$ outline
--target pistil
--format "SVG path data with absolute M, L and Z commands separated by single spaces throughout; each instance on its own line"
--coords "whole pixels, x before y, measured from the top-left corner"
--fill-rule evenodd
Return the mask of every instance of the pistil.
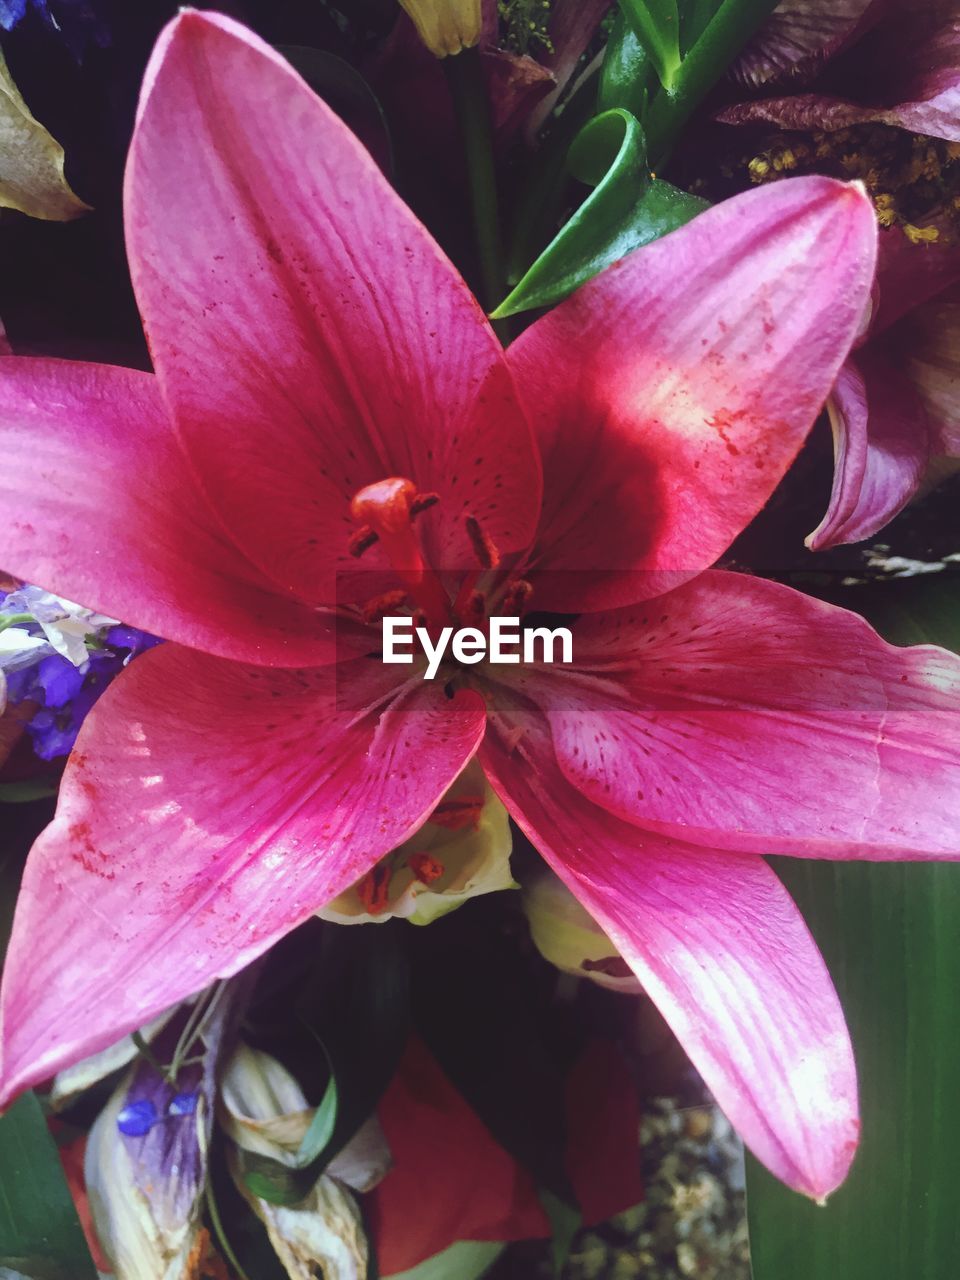
M 450 620 L 449 600 L 434 570 L 426 564 L 414 525 L 415 517 L 438 501 L 436 494 L 420 494 L 411 480 L 392 477 L 364 487 L 351 500 L 351 514 L 360 526 L 351 542 L 351 552 L 359 556 L 376 542 L 381 546 L 411 601 L 422 610 L 431 624 L 442 625 Z

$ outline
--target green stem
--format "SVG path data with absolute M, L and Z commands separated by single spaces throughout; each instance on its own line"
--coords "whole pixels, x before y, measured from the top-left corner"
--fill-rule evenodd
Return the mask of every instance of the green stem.
M 0 632 L 8 628 L 22 624 L 35 622 L 35 618 L 30 613 L 22 613 L 8 615 L 0 619 Z
M 651 160 L 655 167 L 661 165 L 674 144 L 681 130 L 697 106 L 776 7 L 778 0 L 725 0 L 700 37 L 684 58 L 671 92 L 660 92 L 651 105 L 644 122 Z
M 484 306 L 489 311 L 494 309 L 503 298 L 506 288 L 489 104 L 478 49 L 472 48 L 443 60 L 465 149 L 470 199 L 480 268 Z M 493 323 L 503 342 L 510 337 L 503 321 Z

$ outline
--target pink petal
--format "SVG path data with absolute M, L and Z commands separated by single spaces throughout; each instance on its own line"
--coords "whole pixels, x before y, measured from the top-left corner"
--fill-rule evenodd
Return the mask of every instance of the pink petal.
M 566 783 L 556 766 L 542 721 L 534 715 L 496 717 L 481 754 L 491 782 L 523 830 L 611 937 L 673 1029 L 718 1102 L 758 1158 L 789 1185 L 819 1200 L 843 1180 L 857 1145 L 859 1128 L 854 1063 L 843 1015 L 823 961 L 788 893 L 760 857 L 717 852 L 639 831 L 593 805 Z
M 884 643 L 860 617 L 775 583 L 715 570 L 649 604 L 584 618 L 573 629 L 574 667 L 515 668 L 509 683 L 540 703 L 550 721 L 558 763 L 566 778 L 595 803 L 640 826 L 719 849 L 825 858 L 960 858 L 960 658 L 931 646 L 902 649 Z
M 833 487 L 829 508 L 819 526 L 805 540 L 812 551 L 870 538 L 884 527 L 918 491 L 930 453 L 930 433 L 926 412 L 910 380 L 896 364 L 896 349 L 879 342 L 866 347 L 842 369 L 828 405 L 834 440 L 835 465 Z
M 872 207 L 860 190 L 822 177 L 786 181 L 747 193 L 707 211 L 685 227 L 609 268 L 528 329 L 507 353 L 544 454 L 544 512 L 535 555 L 537 608 L 596 609 L 652 596 L 711 564 L 761 508 L 795 456 L 820 409 L 861 323 L 872 280 L 876 237 Z
M 275 51 L 227 17 L 186 10 L 162 34 L 147 70 L 126 178 L 125 215 L 131 270 L 160 382 L 185 446 L 209 496 L 236 540 L 277 581 L 323 603 L 336 598 L 335 572 L 356 565 L 347 552 L 349 499 L 360 487 L 392 475 L 406 476 L 442 498 L 423 526 L 439 557 L 474 563 L 461 517 L 474 514 L 501 551 L 517 550 L 529 540 L 539 503 L 539 464 L 494 334 L 462 280 L 429 235 L 400 201 L 352 134 Z
M 791 76 L 803 76 L 811 73 L 855 35 L 865 17 L 876 19 L 879 7 L 876 0 L 782 0 L 767 22 L 731 69 L 731 74 L 744 85 L 755 88 L 771 81 L 781 81 Z
M 245 667 L 167 644 L 139 658 L 101 699 L 85 724 L 65 775 L 56 819 L 32 849 L 21 890 L 2 990 L 2 1081 L 0 1104 L 63 1067 L 93 1053 L 214 979 L 235 973 L 352 882 L 422 823 L 476 749 L 485 723 L 480 697 L 464 692 L 453 699 L 429 685 L 391 686 L 389 669 L 361 660 L 326 669 L 284 671 Z
M 153 375 L 109 366 L 33 358 L 4 357 L 0 362 L 0 501 L 5 515 L 0 525 L 0 565 L 4 570 L 138 627 L 208 652 L 266 665 L 327 663 L 335 657 L 332 627 L 319 613 L 277 589 L 227 538 L 196 486 L 174 436 Z

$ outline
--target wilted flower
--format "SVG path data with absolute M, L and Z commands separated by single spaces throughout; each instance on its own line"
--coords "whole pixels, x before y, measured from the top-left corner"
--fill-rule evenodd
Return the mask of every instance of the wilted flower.
M 796 0 L 783 0 L 762 32 L 737 65 L 734 73 L 745 85 L 773 92 L 766 96 L 725 108 L 717 118 L 731 124 L 763 122 L 794 130 L 837 130 L 864 123 L 887 124 L 952 141 L 960 141 L 960 6 L 956 0 Z
M 367 1191 L 377 1184 L 389 1168 L 390 1154 L 376 1118 L 370 1119 L 341 1153 L 330 1163 L 304 1199 L 292 1205 L 274 1204 L 252 1193 L 245 1179 L 245 1151 L 294 1167 L 296 1154 L 314 1116 L 298 1083 L 273 1056 L 241 1045 L 231 1058 L 222 1082 L 221 1109 L 225 1130 L 235 1144 L 228 1161 L 237 1186 L 266 1228 L 275 1251 L 291 1277 L 307 1279 L 320 1273 L 327 1280 L 365 1280 L 368 1264 L 368 1245 L 359 1209 L 349 1190 Z
M 130 666 L 87 720 L 65 774 L 57 817 L 29 855 L 1 994 L 4 1100 L 220 976 L 236 973 L 417 832 L 474 755 L 508 811 L 615 943 L 752 1149 L 792 1186 L 822 1197 L 845 1176 L 859 1133 L 852 1051 L 835 991 L 803 920 L 763 856 L 956 857 L 958 660 L 933 649 L 892 650 L 861 619 L 769 582 L 707 569 L 764 504 L 799 450 L 857 333 L 872 283 L 876 229 L 861 191 L 820 177 L 780 183 L 731 200 L 601 274 L 503 350 L 459 276 L 352 136 L 273 49 L 221 15 L 183 11 L 162 36 L 148 69 L 126 176 L 126 245 L 157 374 L 33 358 L 0 361 L 1 564 L 171 639 Z M 435 624 L 552 611 L 577 616 L 570 665 L 446 666 L 437 681 L 379 662 L 384 599 Z M 34 483 L 40 453 L 48 485 Z
M 87 1194 L 96 1234 L 119 1280 L 178 1280 L 191 1275 L 202 1246 L 200 1223 L 207 1172 L 206 1156 L 212 1131 L 218 1060 L 232 1025 L 236 992 L 220 983 L 191 1006 L 168 1017 L 153 1040 L 151 1058 L 140 1058 L 122 1081 L 92 1127 L 87 1143 L 84 1168 Z M 88 1064 L 87 1080 L 110 1065 L 104 1061 Z M 81 1082 L 73 1080 L 70 1086 L 61 1081 L 60 1094 Z M 125 1051 L 118 1045 L 110 1062 Z

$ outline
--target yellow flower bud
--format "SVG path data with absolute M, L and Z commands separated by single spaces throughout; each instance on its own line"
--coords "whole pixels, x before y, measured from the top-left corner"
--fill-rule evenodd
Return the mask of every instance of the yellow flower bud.
M 542 956 L 564 973 L 588 979 L 608 989 L 634 994 L 641 993 L 641 985 L 606 934 L 560 880 L 549 871 L 545 872 L 523 889 L 523 905 L 530 927 L 532 940 Z
M 439 58 L 460 53 L 463 49 L 473 47 L 479 40 L 482 25 L 481 0 L 400 0 L 400 4 L 413 21 L 423 42 L 432 53 Z

